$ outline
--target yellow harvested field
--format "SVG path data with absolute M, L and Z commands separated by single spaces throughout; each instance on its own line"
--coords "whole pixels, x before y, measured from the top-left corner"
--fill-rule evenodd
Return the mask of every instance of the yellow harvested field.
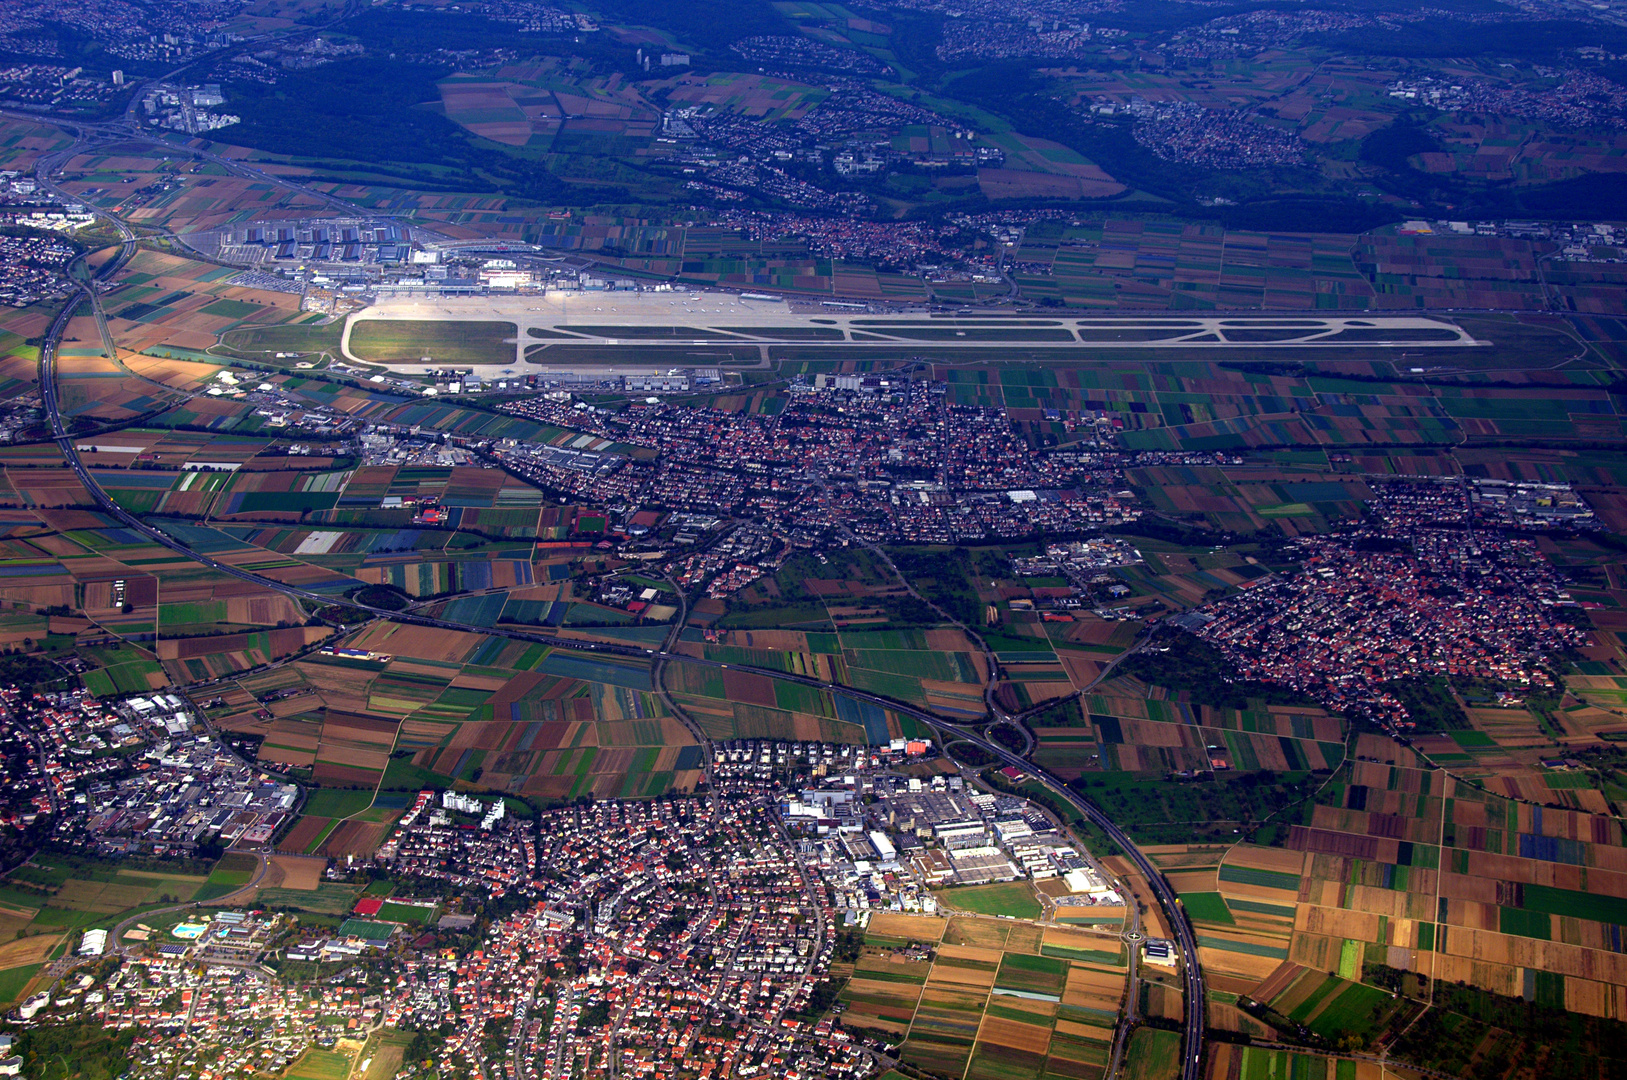
M 1260 885 L 1220 880 L 1217 884 L 1216 889 L 1227 897 L 1260 900 L 1282 905 L 1291 905 L 1297 900 L 1297 892 Z M 1335 897 L 1343 887 L 1341 882 L 1334 881 L 1330 882 L 1312 883 L 1332 887 Z
M 461 673 L 449 683 L 449 687 L 494 691 L 502 689 L 509 680 L 501 677 Z
M 1298 907 L 1295 924 L 1295 930 L 1312 934 L 1330 935 L 1370 942 L 1379 941 L 1381 916 L 1367 911 L 1337 909 L 1303 904 Z
M 1051 1033 L 1049 1028 L 1002 1018 L 986 1016 L 978 1033 L 978 1042 L 1007 1047 L 1035 1054 L 1045 1054 L 1049 1045 Z
M 1217 892 L 1217 871 L 1213 869 L 1201 869 L 1199 870 L 1169 870 L 1165 876 L 1177 893 L 1202 892 Z
M 56 946 L 61 942 L 63 935 L 40 935 L 7 942 L 0 946 L 0 970 L 10 969 L 44 962 Z
M 1271 957 L 1262 957 L 1222 950 L 1200 945 L 1199 950 L 1199 961 L 1206 972 L 1225 973 L 1241 979 L 1257 982 L 1271 973 L 1281 961 Z
M 1229 849 L 1221 846 L 1201 845 L 1155 845 L 1141 848 L 1143 852 L 1159 868 L 1169 870 L 1188 868 L 1218 867 Z
M 273 865 L 283 874 L 281 888 L 311 891 L 317 889 L 321 883 L 322 873 L 326 866 L 326 860 L 321 858 L 305 858 L 294 856 L 278 855 L 272 857 Z
M 1453 925 L 1447 939 L 1446 951 L 1452 955 L 1493 964 L 1527 968 L 1596 980 L 1616 985 L 1627 985 L 1627 955 L 1580 947 L 1560 942 L 1537 940 Z
M 903 1003 L 916 997 L 920 988 L 896 981 L 875 979 L 868 979 L 858 975 L 849 980 L 847 987 L 850 992 L 857 995 L 866 995 L 870 994 L 883 995 Z
M 934 987 L 942 986 L 971 987 L 986 989 L 992 987 L 997 974 L 993 971 L 983 971 L 935 964 L 927 984 Z
M 1507 996 L 1518 996 L 1523 993 L 1523 973 L 1519 968 L 1504 964 L 1489 963 L 1465 957 L 1435 954 L 1433 964 L 1434 975 L 1438 981 L 1461 982 Z
M 950 920 L 945 938 L 957 945 L 974 946 L 991 949 L 998 949 L 1006 945 L 1010 926 L 1007 922 L 968 916 L 958 916 Z
M 869 934 L 885 937 L 896 937 L 935 942 L 941 940 L 949 920 L 940 917 L 908 914 L 896 912 L 874 912 L 866 929 Z
M 1044 945 L 1059 948 L 1114 952 L 1120 950 L 1122 946 L 1116 933 L 1096 932 L 1080 929 L 1047 925 L 1044 929 Z
M 964 945 L 951 945 L 945 944 L 938 951 L 939 961 L 947 959 L 994 963 L 998 965 L 1004 953 L 999 948 L 986 948 Z
M 442 662 L 461 662 L 487 640 L 483 635 L 385 622 L 379 622 L 367 627 L 345 643 L 345 647 Z
M 1274 871 L 1298 876 L 1303 873 L 1304 852 L 1283 848 L 1262 847 L 1250 844 L 1239 844 L 1231 849 L 1224 861 L 1226 865 Z
M 1010 931 L 1005 942 L 1004 951 L 1009 953 L 1014 952 L 1039 954 L 1045 933 L 1044 927 L 1028 923 L 1009 923 Z
M 1071 1006 L 1116 1010 L 1123 999 L 1126 977 L 1124 973 L 1099 969 L 1075 963 L 1069 969 L 1066 987 L 1062 996 L 1062 1003 Z
M 1055 1024 L 1056 1032 L 1092 1040 L 1102 1040 L 1105 1032 L 1111 1032 L 1113 1025 L 1104 1019 L 1102 1027 L 1069 1020 L 1058 1019 Z

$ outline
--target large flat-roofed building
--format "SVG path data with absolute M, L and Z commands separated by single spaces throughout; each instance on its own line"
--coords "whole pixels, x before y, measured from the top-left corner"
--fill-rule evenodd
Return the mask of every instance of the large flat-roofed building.
M 933 825 L 933 837 L 945 847 L 950 849 L 982 847 L 987 845 L 989 837 L 988 830 L 981 820 L 960 820 Z

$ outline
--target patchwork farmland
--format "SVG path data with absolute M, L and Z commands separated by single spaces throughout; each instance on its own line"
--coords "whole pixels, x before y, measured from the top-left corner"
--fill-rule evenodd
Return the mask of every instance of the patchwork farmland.
M 861 954 L 840 997 L 846 1004 L 844 1024 L 887 1035 L 904 1063 L 939 1074 L 974 1077 L 1043 1076 L 1098 1077 L 1107 1062 L 1114 1029 L 1125 991 L 1125 957 L 1117 937 L 1054 925 L 964 916 L 949 918 L 878 913 L 871 917 Z

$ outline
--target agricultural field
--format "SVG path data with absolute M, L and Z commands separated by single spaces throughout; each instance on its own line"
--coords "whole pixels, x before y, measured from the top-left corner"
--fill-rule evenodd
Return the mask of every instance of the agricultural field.
M 1355 513 L 1366 490 L 1360 477 L 1324 475 L 1337 471 L 1324 455 L 1330 449 L 1358 452 L 1385 442 L 1446 448 L 1502 438 L 1549 446 L 1583 438 L 1594 428 L 1619 434 L 1619 420 L 1599 383 L 1601 361 L 1588 362 L 1593 370 L 1558 379 L 1517 370 L 1531 356 L 1573 356 L 1578 344 L 1564 327 L 1547 320 L 1489 316 L 1462 320 L 1463 327 L 1491 345 L 1477 348 L 1472 371 L 1442 384 L 1439 398 L 1420 397 L 1382 353 L 1341 352 L 1336 363 L 1326 353 L 1272 352 L 1270 364 L 1216 364 L 1214 356 L 1188 352 L 1145 363 L 1107 350 L 1089 367 L 1069 362 L 1064 354 L 1024 351 L 1022 364 L 961 352 L 962 361 L 934 365 L 934 377 L 947 381 L 956 403 L 1005 407 L 1024 429 L 1065 442 L 1082 436 L 1045 412 L 1104 414 L 1112 419 L 1122 444 L 1130 450 L 1261 451 L 1261 456 L 1222 466 L 1149 466 L 1132 470 L 1127 479 L 1161 513 L 1202 514 L 1212 527 L 1246 534 L 1264 530 L 1294 536 Z M 1542 408 L 1521 408 L 1521 384 L 1542 389 Z M 1264 453 L 1302 451 L 1273 465 Z M 813 349 L 798 352 L 813 360 Z
M 1282 1077 L 1297 1080 L 1381 1080 L 1385 1077 L 1395 1075 L 1394 1069 L 1376 1063 L 1305 1053 L 1219 1043 L 1208 1063 L 1206 1075 L 1210 1080 L 1230 1080 L 1235 1077 L 1250 1080 L 1277 1080 Z
M 1149 1027 L 1137 1030 L 1131 1037 L 1124 1065 L 1127 1075 L 1150 1080 L 1173 1080 L 1180 1075 L 1181 1043 L 1179 1033 Z
M 712 739 L 778 738 L 873 745 L 894 738 L 915 736 L 920 731 L 915 720 L 875 704 L 840 693 L 781 682 L 749 671 L 708 669 L 673 663 L 664 670 L 665 685 L 675 700 Z
M 1620 823 L 1600 815 L 1520 803 L 1432 767 L 1421 754 L 1370 734 L 1356 735 L 1352 754 L 1269 845 L 1152 847 L 1147 851 L 1178 891 L 1195 927 L 1211 994 L 1212 1023 L 1256 1036 L 1309 1034 L 1329 1046 L 1366 1047 L 1409 1024 L 1434 985 L 1463 984 L 1470 992 L 1519 998 L 1589 1016 L 1608 1017 L 1627 972 L 1615 970 L 1611 933 L 1627 914 L 1627 891 L 1613 853 L 1621 847 Z
M 1310 704 L 1277 704 L 1258 699 L 1219 704 L 1210 685 L 1183 675 L 1166 655 L 1144 666 L 1138 656 L 1079 699 L 1037 714 L 1030 723 L 1038 744 L 1033 759 L 1069 782 L 1072 787 L 1104 808 L 1141 843 L 1164 844 L 1203 839 L 1226 840 L 1271 822 L 1304 797 L 1307 784 L 1319 783 L 1345 760 L 1347 734 L 1344 720 Z M 1138 675 L 1145 670 L 1158 670 L 1179 689 L 1145 684 Z
M 0 932 L 6 940 L 0 947 L 0 1001 L 22 995 L 32 979 L 48 961 L 77 945 L 79 933 L 95 927 L 109 929 L 130 914 L 187 901 L 205 901 L 234 891 L 247 881 L 255 860 L 230 854 L 212 867 L 207 863 L 182 865 L 155 863 L 133 866 L 125 863 L 42 853 L 12 872 L 0 892 Z
M 147 148 L 133 145 L 73 157 L 67 164 L 68 178 L 62 189 L 88 204 L 123 215 L 129 220 L 182 233 L 201 231 L 239 220 L 247 205 L 268 216 L 280 214 L 302 215 L 317 211 L 323 204 L 314 196 L 265 181 L 233 176 L 217 165 L 151 154 Z M 295 168 L 293 176 L 306 172 Z
M 124 377 L 119 385 L 131 394 L 118 404 L 130 413 L 147 413 L 167 402 L 161 390 L 196 391 L 230 362 L 208 355 L 222 335 L 245 326 L 275 326 L 303 322 L 310 317 L 300 314 L 297 296 L 234 284 L 235 269 L 140 248 L 119 276 L 120 285 L 104 301 L 117 354 L 110 363 L 97 348 L 74 348 L 75 362 L 63 371 L 65 412 L 70 390 L 78 398 L 82 386 L 88 402 L 107 397 L 107 387 L 95 392 L 85 380 Z M 81 319 L 87 333 L 69 335 L 83 342 L 99 342 L 90 319 Z
M 805 675 L 887 696 L 950 717 L 975 717 L 985 713 L 981 690 L 987 677 L 984 655 L 962 632 L 954 628 L 840 629 L 832 626 L 829 632 L 790 630 L 733 630 L 716 643 L 683 643 L 679 650 L 705 659 L 764 667 Z M 774 699 L 762 703 L 805 713 L 819 711 L 820 694 L 810 688 L 774 684 Z
M 136 693 L 245 668 L 296 652 L 324 636 L 320 628 L 299 628 L 308 618 L 300 605 L 280 593 L 206 569 L 193 560 L 152 543 L 100 512 L 63 505 L 63 494 L 83 491 L 64 469 L 59 483 L 55 466 L 26 468 L 6 463 L 7 472 L 25 473 L 11 487 L 8 536 L 0 561 L 5 580 L 0 599 L 18 607 L 15 643 L 44 637 L 42 630 L 65 634 L 84 644 L 87 686 L 103 695 Z M 184 523 L 159 519 L 172 534 L 208 551 L 219 535 Z M 27 625 L 22 612 L 65 607 L 73 613 L 52 627 Z M 165 635 L 156 652 L 124 639 L 157 631 Z
M 348 638 L 343 647 L 371 651 L 381 659 L 366 661 L 314 654 L 273 672 L 246 678 L 210 713 L 223 729 L 260 737 L 259 757 L 321 786 L 282 845 L 283 851 L 331 854 L 371 850 L 406 805 L 405 794 L 429 785 L 498 790 L 545 805 L 590 793 L 600 797 L 648 797 L 692 788 L 700 773 L 700 748 L 679 721 L 666 713 L 653 691 L 647 666 L 550 650 L 546 645 L 381 623 Z
M 0 449 L 0 643 L 19 675 L 108 697 L 185 693 L 243 758 L 302 785 L 296 817 L 264 850 L 197 862 L 89 861 L 41 849 L 0 882 L 0 1007 L 30 992 L 84 930 L 155 908 L 242 900 L 345 933 L 400 925 L 414 955 L 447 947 L 437 916 L 470 912 L 485 936 L 524 888 L 485 908 L 457 885 L 433 900 L 369 860 L 423 789 L 496 794 L 512 812 L 696 793 L 716 740 L 880 744 L 963 728 L 959 751 L 899 768 L 913 782 L 969 777 L 1070 818 L 1125 891 L 1124 906 L 1082 902 L 1061 879 L 908 890 L 879 870 L 835 941 L 843 958 L 801 1027 L 770 1018 L 782 1046 L 811 1035 L 835 992 L 843 1025 L 895 1047 L 898 1079 L 1027 1080 L 1183 1076 L 1179 1022 L 1204 1020 L 1212 1080 L 1381 1080 L 1395 1071 L 1504 1080 L 1621 1075 L 1627 1008 L 1627 279 L 1621 243 L 1625 36 L 1588 4 L 1538 17 L 1519 5 L 1346 5 L 1336 12 L 1093 3 L 1088 28 L 995 5 L 757 0 L 712 4 L 336 4 L 334 0 L 253 0 L 208 28 L 256 45 L 197 76 L 221 82 L 235 122 L 194 141 L 75 141 L 25 119 L 0 120 L 0 165 L 107 215 L 85 241 L 137 233 L 128 263 L 75 312 L 49 361 L 50 306 L 0 312 L 0 400 L 30 411 L 54 367 L 69 459 L 34 411 Z M 1340 577 L 1299 541 L 1388 513 L 1380 498 L 1401 475 L 1571 484 L 1597 518 L 1552 491 L 1538 499 L 1562 524 L 1521 519 L 1518 544 L 1559 568 L 1540 615 L 1590 631 L 1517 685 L 1467 677 L 1454 657 L 1429 676 L 1409 637 L 1320 696 L 1235 678 L 1239 643 L 1209 605 L 1270 595 L 1284 578 Z M 680 393 L 430 394 L 421 369 L 471 364 L 512 372 L 717 368 Z M 337 273 L 323 252 L 256 251 L 254 273 L 182 253 L 225 252 L 223 230 L 330 216 L 400 228 Z M 369 1080 L 432 1069 L 375 1023 L 304 1049 L 280 1080 Z M 91 777 L 29 762 L 54 788 L 34 809 L 97 814 L 123 752 L 87 740 L 68 749 Z M 1006 744 L 1111 816 L 1179 898 L 1175 914 L 1154 903 L 1149 870 L 1032 777 L 966 739 Z M 1347 686 L 1392 661 L 1418 726 L 1381 736 Z M 549 288 L 436 304 L 419 286 L 514 266 L 546 270 Z M 97 14 L 96 27 L 18 24 L 104 90 L 107 55 Z M 1207 1001 L 1119 935 L 1171 936 L 1190 920 Z M 670 961 L 578 983 L 588 1036 Z M 481 999 L 454 1054 L 514 1057 L 502 1007 Z M 623 1071 L 706 1075 L 730 1069 L 705 1025 L 696 1065 L 634 1050 Z M 1050 547 L 1107 532 L 1136 550 L 1128 565 Z M 100 492 L 209 563 L 161 546 L 101 509 Z M 1264 612 L 1272 632 L 1325 641 L 1316 619 Z M 929 406 L 904 426 L 873 422 L 877 401 Z M 162 775 L 136 750 L 110 784 Z M 757 1071 L 809 1071 L 801 1055 L 775 1051 Z M 532 955 L 485 942 L 472 967 Z M 717 442 L 677 438 L 676 407 Z M 888 160 L 829 160 L 841 143 Z M 126 102 L 69 103 L 89 120 Z M 1354 551 L 1406 545 L 1366 533 Z M 1483 548 L 1452 568 L 1465 585 Z
M 898 1053 L 904 1064 L 941 1073 L 975 1076 L 1091 1076 L 1105 1064 L 1124 991 L 1125 969 L 1116 938 L 1030 922 L 960 916 L 949 918 L 882 913 L 872 916 L 862 952 L 840 997 L 847 1005 L 844 1023 L 901 1044 Z

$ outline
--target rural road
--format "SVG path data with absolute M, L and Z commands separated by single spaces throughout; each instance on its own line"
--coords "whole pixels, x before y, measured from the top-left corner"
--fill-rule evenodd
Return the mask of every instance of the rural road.
M 570 640 L 551 635 L 473 625 L 384 609 L 299 588 L 226 563 L 194 550 L 123 508 L 106 493 L 82 461 L 60 411 L 56 366 L 62 336 L 74 312 L 86 298 L 95 306 L 95 281 L 109 277 L 134 251 L 134 238 L 124 223 L 113 219 L 126 239 L 119 256 L 106 263 L 89 283 L 79 282 L 83 298 L 66 302 L 46 333 L 41 346 L 39 378 L 42 401 L 53 436 L 71 469 L 99 508 L 125 526 L 165 548 L 227 576 L 325 607 L 342 606 L 401 623 L 547 644 L 559 649 L 647 661 L 654 667 L 677 661 L 726 671 L 731 665 L 672 652 L 674 634 L 658 650 L 608 643 Z M 944 739 L 947 734 L 982 747 L 1003 762 L 1028 773 L 1117 844 L 1145 878 L 1175 935 L 1182 966 L 1187 1003 L 1181 1080 L 1200 1080 L 1205 1014 L 1204 978 L 1198 963 L 1196 937 L 1172 889 L 1156 867 L 1106 814 L 1040 767 L 1009 750 L 915 706 L 866 691 L 772 669 L 732 665 L 766 677 L 848 695 L 920 720 Z M 710 741 L 702 735 L 702 746 L 709 749 Z
M 673 653 L 671 638 L 658 650 L 606 643 L 569 640 L 550 635 L 480 626 L 386 610 L 306 590 L 233 566 L 191 549 L 118 505 L 100 486 L 79 457 L 74 440 L 68 436 L 58 404 L 55 363 L 62 334 L 78 303 L 68 302 L 52 324 L 41 349 L 40 386 L 51 430 L 69 465 L 100 509 L 153 542 L 228 576 L 323 606 L 345 606 L 379 618 L 442 629 L 543 643 L 567 650 L 640 659 L 662 665 L 673 661 L 726 670 L 729 664 Z M 1123 850 L 1146 879 L 1176 936 L 1184 969 L 1187 1006 L 1182 1080 L 1199 1080 L 1204 1032 L 1204 984 L 1198 964 L 1196 938 L 1172 890 L 1156 867 L 1110 818 L 1046 771 L 1001 746 L 912 705 L 869 692 L 771 669 L 732 665 L 766 677 L 845 694 L 914 717 L 940 734 L 979 745 L 1006 763 L 1028 773 L 1102 831 Z
M 192 909 L 204 904 L 226 906 L 257 889 L 271 868 L 269 856 L 265 853 L 254 852 L 258 865 L 249 882 L 230 893 L 205 901 L 188 901 L 160 908 L 150 909 L 128 917 L 117 924 L 109 932 L 109 951 L 123 954 L 129 947 L 123 944 L 125 932 L 137 923 L 152 917 L 175 911 Z

